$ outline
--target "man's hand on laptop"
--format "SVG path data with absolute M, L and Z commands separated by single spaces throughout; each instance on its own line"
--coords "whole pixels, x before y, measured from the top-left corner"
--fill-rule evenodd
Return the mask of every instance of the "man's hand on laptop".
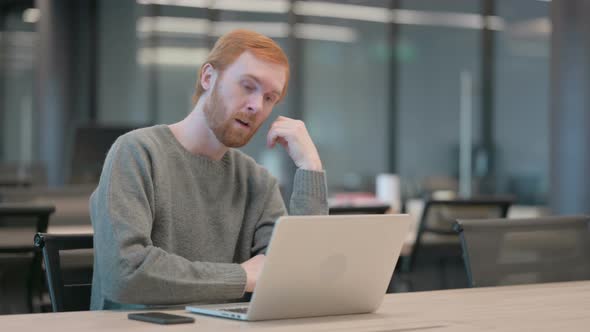
M 317 150 L 308 132 L 304 122 L 286 117 L 279 116 L 272 124 L 267 136 L 267 146 L 272 149 L 278 143 L 283 146 L 298 168 L 315 171 L 322 171 L 322 164 Z
M 246 271 L 247 277 L 246 287 L 245 292 L 253 292 L 260 274 L 264 265 L 265 259 L 265 255 L 258 255 L 253 257 L 241 264 L 242 268 Z

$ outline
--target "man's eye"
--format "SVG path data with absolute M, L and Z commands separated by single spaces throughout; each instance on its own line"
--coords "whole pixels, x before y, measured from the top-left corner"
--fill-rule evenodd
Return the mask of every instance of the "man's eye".
M 255 90 L 256 89 L 252 86 L 248 84 L 244 84 L 243 86 L 246 91 L 251 92 Z
M 275 98 L 271 96 L 267 96 L 266 99 L 266 101 L 270 103 L 274 103 L 275 102 Z

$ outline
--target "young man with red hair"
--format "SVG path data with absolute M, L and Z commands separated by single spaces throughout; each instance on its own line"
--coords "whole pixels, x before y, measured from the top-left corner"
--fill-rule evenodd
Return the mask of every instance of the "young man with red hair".
M 220 37 L 200 70 L 194 97 L 194 108 L 186 118 L 172 125 L 159 125 L 134 131 L 120 137 L 112 146 L 105 161 L 99 184 L 90 200 L 91 216 L 94 232 L 95 258 L 91 309 L 134 308 L 143 305 L 158 305 L 235 300 L 252 291 L 264 262 L 264 255 L 276 219 L 287 213 L 276 179 L 252 159 L 234 148 L 244 146 L 272 112 L 272 108 L 285 96 L 289 74 L 289 64 L 286 56 L 277 44 L 265 36 L 247 30 L 237 30 Z M 328 214 L 326 181 L 320 158 L 303 122 L 279 116 L 267 134 L 267 147 L 274 147 L 276 143 L 284 147 L 297 166 L 289 209 L 290 215 Z

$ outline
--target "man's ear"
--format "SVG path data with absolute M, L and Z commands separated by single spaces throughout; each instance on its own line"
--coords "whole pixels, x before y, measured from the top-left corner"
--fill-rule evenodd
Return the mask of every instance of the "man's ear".
M 217 72 L 213 66 L 209 63 L 205 63 L 207 64 L 204 64 L 201 70 L 200 83 L 204 90 L 207 91 L 212 87 L 214 86 L 216 78 L 217 78 Z

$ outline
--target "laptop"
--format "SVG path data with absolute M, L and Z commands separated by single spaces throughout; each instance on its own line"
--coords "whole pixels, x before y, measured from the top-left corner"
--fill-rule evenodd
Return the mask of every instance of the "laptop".
M 334 215 L 330 216 L 285 216 L 277 219 L 268 249 L 264 267 L 261 272 L 250 303 L 229 303 L 210 305 L 190 305 L 185 308 L 189 312 L 247 321 L 252 321 L 337 315 L 369 313 L 376 311 L 382 302 L 391 278 L 403 244 L 410 227 L 410 215 Z

